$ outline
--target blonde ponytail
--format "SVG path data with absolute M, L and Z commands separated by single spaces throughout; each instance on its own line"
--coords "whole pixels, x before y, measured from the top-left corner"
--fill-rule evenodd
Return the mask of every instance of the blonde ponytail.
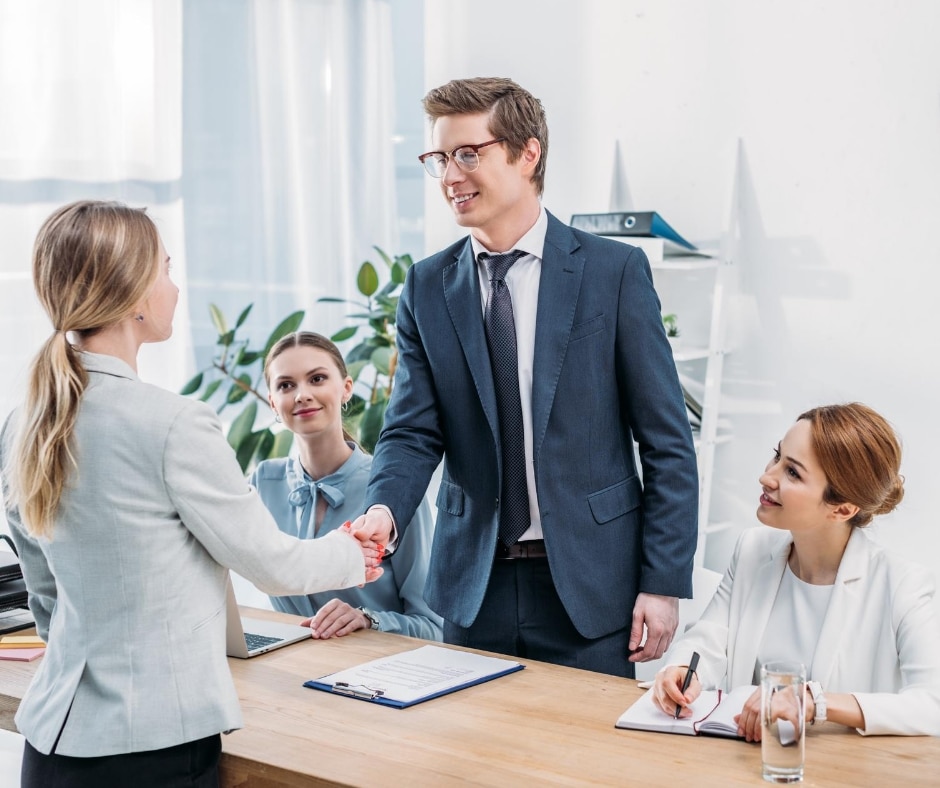
M 26 401 L 18 416 L 18 427 L 13 447 L 10 481 L 11 505 L 18 507 L 20 516 L 31 534 L 38 537 L 51 536 L 52 525 L 67 479 L 77 464 L 70 442 L 83 392 L 87 385 L 87 374 L 63 331 L 57 331 L 43 345 L 33 362 L 29 376 Z
M 30 368 L 25 404 L 14 415 L 12 448 L 3 472 L 8 482 L 8 506 L 16 507 L 29 534 L 50 539 L 58 507 L 70 477 L 80 461 L 72 439 L 88 377 L 78 351 L 69 343 L 69 332 L 82 339 L 126 318 L 149 292 L 158 274 L 159 236 L 153 223 L 144 212 L 115 202 L 81 201 L 64 206 L 47 218 L 37 236 L 33 252 L 33 279 L 37 295 L 56 330 L 42 345 Z

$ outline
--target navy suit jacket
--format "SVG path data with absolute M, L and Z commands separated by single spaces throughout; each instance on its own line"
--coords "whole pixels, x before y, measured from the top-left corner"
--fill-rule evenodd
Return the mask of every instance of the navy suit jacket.
M 571 620 L 582 635 L 593 639 L 629 625 L 637 592 L 683 597 L 691 596 L 691 573 L 697 535 L 697 471 L 691 432 L 648 261 L 640 249 L 569 228 L 549 213 L 538 296 L 532 395 L 534 470 L 544 538 L 554 583 Z M 479 279 L 469 237 L 411 267 L 404 285 L 397 316 L 399 356 L 394 388 L 375 455 L 365 506 L 380 503 L 389 507 L 400 527 L 410 521 L 442 456 L 444 465 L 426 595 L 430 607 L 458 626 L 470 626 L 479 611 L 492 568 L 497 540 L 501 463 L 496 399 L 484 330 Z M 643 481 L 636 466 L 634 440 L 638 445 Z

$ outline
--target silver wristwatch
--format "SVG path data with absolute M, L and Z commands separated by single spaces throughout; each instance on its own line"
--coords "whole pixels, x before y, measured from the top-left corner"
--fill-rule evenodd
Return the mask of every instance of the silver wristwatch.
M 364 607 L 361 606 L 357 608 L 365 617 L 369 623 L 370 629 L 375 630 L 379 630 L 380 628 L 378 620 L 373 613 Z
M 814 717 L 810 724 L 823 723 L 827 721 L 827 704 L 825 694 L 821 685 L 818 681 L 808 681 L 808 687 L 812 695 L 815 709 Z

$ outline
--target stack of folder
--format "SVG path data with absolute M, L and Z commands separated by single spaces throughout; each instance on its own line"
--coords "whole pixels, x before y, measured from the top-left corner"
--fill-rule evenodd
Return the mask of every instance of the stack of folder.
M 26 635 L 24 636 L 8 636 L 0 637 L 0 660 L 21 661 L 31 661 L 40 657 L 45 653 L 45 642 L 39 637 L 35 635 Z
M 34 621 L 28 609 L 28 595 L 19 560 L 16 553 L 6 550 L 0 549 L 0 634 L 5 634 L 32 626 Z M 0 539 L 12 545 L 12 541 L 4 534 L 0 534 Z

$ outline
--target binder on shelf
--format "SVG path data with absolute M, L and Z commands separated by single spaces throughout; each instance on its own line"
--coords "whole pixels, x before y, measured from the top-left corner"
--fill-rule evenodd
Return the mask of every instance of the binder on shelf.
M 697 247 L 682 237 L 655 211 L 644 211 L 640 212 L 623 212 L 580 214 L 574 214 L 569 224 L 575 228 L 603 236 L 644 237 L 660 238 L 686 253 L 690 252 L 695 253 L 699 251 Z
M 303 686 L 370 702 L 401 709 L 521 670 L 525 666 L 512 660 L 481 655 L 438 646 L 427 645 L 419 648 L 370 661 L 361 665 L 305 682 Z

